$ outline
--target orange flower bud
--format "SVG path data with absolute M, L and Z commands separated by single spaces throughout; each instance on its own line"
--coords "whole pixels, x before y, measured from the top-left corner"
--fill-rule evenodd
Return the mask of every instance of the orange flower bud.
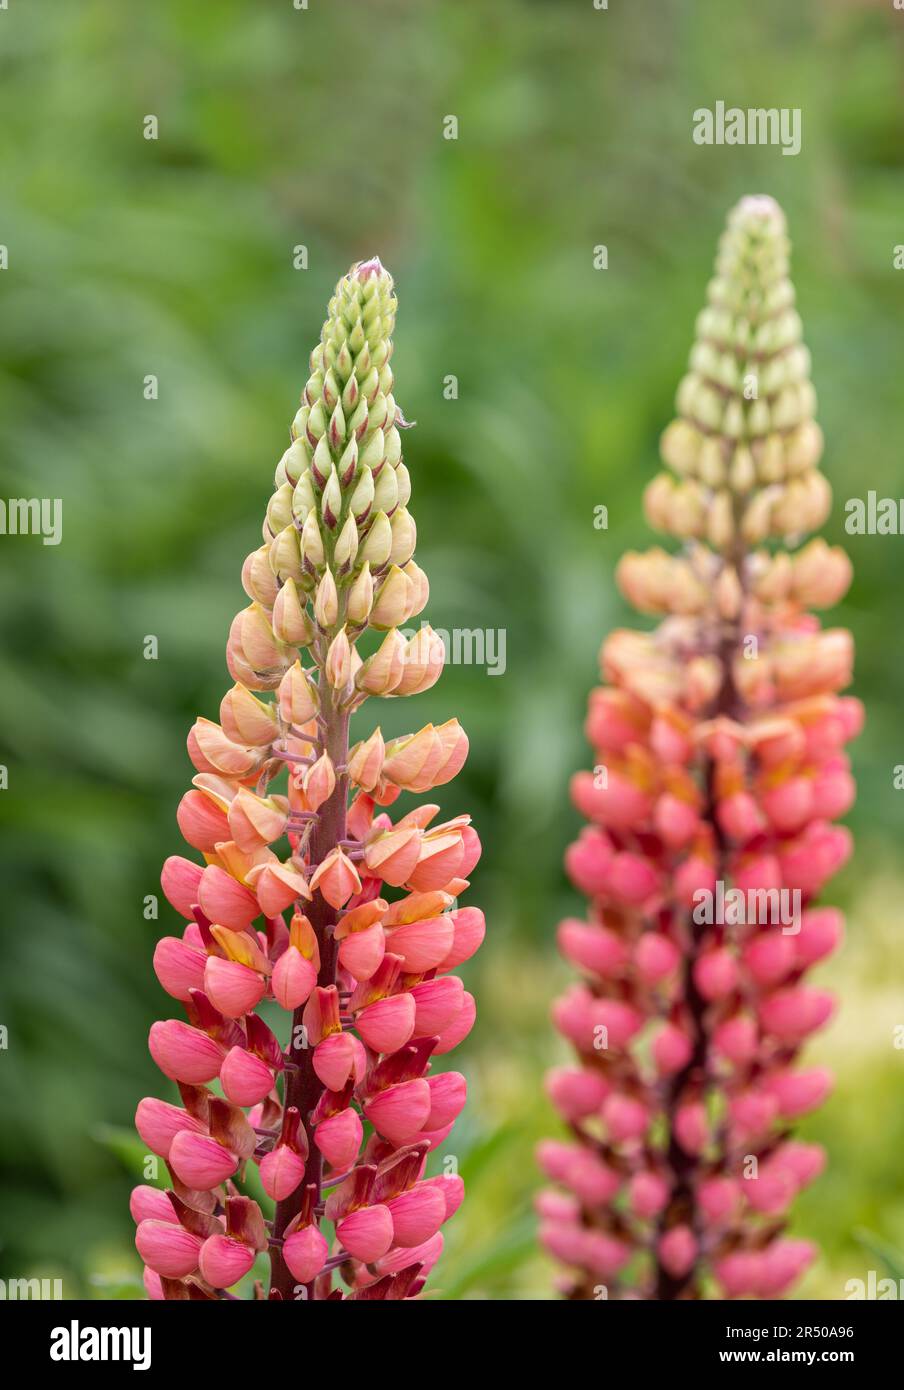
M 308 808 L 316 812 L 332 795 L 336 785 L 336 778 L 333 763 L 325 751 L 306 772 L 303 781 L 303 787 Z
M 385 750 L 385 746 L 380 729 L 378 727 L 368 739 L 357 744 L 350 752 L 348 764 L 349 775 L 353 783 L 366 791 L 373 791 L 379 783 L 382 774 Z
M 285 723 L 297 726 L 304 726 L 314 717 L 319 707 L 319 699 L 316 687 L 302 667 L 300 661 L 296 661 L 283 676 L 279 685 L 278 700 L 280 714 Z
M 239 683 L 223 696 L 220 706 L 220 717 L 223 730 L 229 739 L 236 743 L 262 747 L 271 745 L 278 733 L 275 707 L 257 699 L 252 693 Z
M 314 628 L 305 606 L 300 599 L 294 579 L 288 577 L 283 584 L 275 600 L 273 610 L 273 626 L 274 634 L 281 642 L 295 646 L 309 646 L 314 638 Z
M 406 574 L 398 566 L 392 565 L 376 592 L 370 618 L 371 626 L 378 629 L 387 629 L 397 627 L 406 622 L 411 613 L 414 599 L 414 586 Z
M 353 894 L 361 891 L 361 882 L 355 865 L 340 848 L 336 846 L 318 866 L 310 880 L 310 889 L 319 890 L 323 897 L 335 908 L 341 908 Z
M 355 684 L 358 689 L 370 695 L 387 695 L 393 693 L 403 676 L 406 646 L 405 640 L 397 630 L 391 629 L 386 635 L 377 652 L 365 660 L 355 677 Z

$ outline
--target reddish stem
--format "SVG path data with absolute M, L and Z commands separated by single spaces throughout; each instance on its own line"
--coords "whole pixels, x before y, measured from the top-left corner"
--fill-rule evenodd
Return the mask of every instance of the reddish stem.
M 288 1055 L 297 1068 L 287 1075 L 284 1104 L 298 1108 L 309 1141 L 309 1154 L 303 1180 L 290 1196 L 277 1204 L 273 1226 L 274 1237 L 281 1239 L 286 1228 L 299 1210 L 306 1187 L 315 1183 L 319 1202 L 323 1176 L 321 1155 L 315 1144 L 310 1117 L 325 1087 L 312 1069 L 313 1049 L 301 1046 L 304 1005 L 294 1012 Z M 310 842 L 310 859 L 318 864 L 346 835 L 348 776 L 344 773 L 338 777 L 332 796 L 322 805 Z M 306 912 L 317 936 L 321 962 L 317 985 L 325 988 L 335 984 L 337 949 L 331 930 L 336 921 L 336 911 L 318 892 Z M 347 764 L 349 716 L 335 706 L 325 682 L 321 682 L 325 750 L 335 766 Z M 299 1298 L 294 1279 L 284 1262 L 280 1247 L 271 1248 L 271 1288 L 277 1290 L 285 1301 Z M 308 1301 L 314 1297 L 314 1282 L 305 1286 Z

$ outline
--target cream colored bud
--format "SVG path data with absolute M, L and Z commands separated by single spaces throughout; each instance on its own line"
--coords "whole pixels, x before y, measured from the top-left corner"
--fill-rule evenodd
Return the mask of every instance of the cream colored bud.
M 368 561 L 372 570 L 379 570 L 389 560 L 393 542 L 393 535 L 389 520 L 385 513 L 378 511 L 374 515 L 366 534 L 359 546 L 358 557 L 359 561 Z
M 660 454 L 664 462 L 681 474 L 690 475 L 695 473 L 701 446 L 701 436 L 691 422 L 683 419 L 676 419 L 667 427 L 660 439 Z
M 336 454 L 344 445 L 346 434 L 346 425 L 344 413 L 342 409 L 341 402 L 337 401 L 330 420 L 329 429 L 329 440 L 331 451 Z
M 377 651 L 363 663 L 355 678 L 355 684 L 358 689 L 372 695 L 384 696 L 392 693 L 402 677 L 405 665 L 406 647 L 405 640 L 396 629 L 388 631 Z
M 751 403 L 747 419 L 748 431 L 750 436 L 756 438 L 767 435 L 773 427 L 769 405 L 765 399 L 759 398 Z
M 743 537 L 749 544 L 759 544 L 769 535 L 772 509 L 777 489 L 773 487 L 753 494 L 743 514 L 740 529 Z
M 795 600 L 804 606 L 821 608 L 833 606 L 845 595 L 853 577 L 851 563 L 845 551 L 838 547 L 829 547 L 821 537 L 808 543 L 793 559 L 793 591 Z
M 412 606 L 410 616 L 414 617 L 419 615 L 425 608 L 429 598 L 429 581 L 425 572 L 418 565 L 413 559 L 402 567 L 405 574 L 411 580 L 413 588 Z
M 322 400 L 318 399 L 310 409 L 306 429 L 314 447 L 327 431 L 327 414 Z
M 341 691 L 348 685 L 351 678 L 351 648 L 344 625 L 332 640 L 328 649 L 324 669 L 325 677 L 328 683 L 334 690 Z
M 785 459 L 784 444 L 782 438 L 779 434 L 770 434 L 763 443 L 757 465 L 757 475 L 760 481 L 767 484 L 781 482 L 785 476 Z
M 806 490 L 802 479 L 792 479 L 783 486 L 778 486 L 771 514 L 771 529 L 774 534 L 782 536 L 790 536 L 807 529 L 803 513 L 806 499 Z
M 244 660 L 253 671 L 264 673 L 276 673 L 287 666 L 289 654 L 285 645 L 275 635 L 267 612 L 259 603 L 255 602 L 237 615 L 235 631 Z
M 677 485 L 671 476 L 665 473 L 660 473 L 647 484 L 644 492 L 643 501 L 645 514 L 651 526 L 660 530 L 668 530 L 670 511 L 673 497 L 677 489 Z
M 763 602 L 777 602 L 786 598 L 789 592 L 792 580 L 792 558 L 784 551 L 779 551 L 773 556 L 769 556 L 768 552 L 758 552 L 758 558 L 762 557 L 764 562 L 762 572 L 756 576 L 752 586 L 754 595 Z
M 698 463 L 698 475 L 703 483 L 714 489 L 724 486 L 726 474 L 722 440 L 714 435 L 704 441 L 700 451 Z
M 319 710 L 319 694 L 308 673 L 303 670 L 300 661 L 296 661 L 286 672 L 279 685 L 278 700 L 280 716 L 285 723 L 301 727 L 308 723 Z
M 708 598 L 708 590 L 685 560 L 676 557 L 669 566 L 669 581 L 662 595 L 663 605 L 666 611 L 689 615 L 701 613 L 706 606 Z
M 223 730 L 231 741 L 247 746 L 268 746 L 272 744 L 278 733 L 274 705 L 259 700 L 239 683 L 223 696 L 220 706 L 220 719 Z
M 299 533 L 293 524 L 286 527 L 278 534 L 269 547 L 269 563 L 274 573 L 282 580 L 290 578 L 301 579 L 303 573 L 299 541 Z
M 310 567 L 316 570 L 325 563 L 325 552 L 319 523 L 316 511 L 312 510 L 307 517 L 302 528 L 300 549 L 303 561 Z
M 265 607 L 270 608 L 275 600 L 278 589 L 276 576 L 270 564 L 270 543 L 266 543 L 247 556 L 242 571 L 242 585 L 248 597 L 259 602 Z
M 407 621 L 410 616 L 413 599 L 413 585 L 401 569 L 392 565 L 375 593 L 375 597 L 370 616 L 370 625 L 378 629 L 387 629 L 397 627 Z
M 369 513 L 374 502 L 375 486 L 372 472 L 365 468 L 361 473 L 360 477 L 352 493 L 350 501 L 350 513 L 358 523 L 362 523 Z
M 715 591 L 718 610 L 722 618 L 729 620 L 735 619 L 739 615 L 743 596 L 741 586 L 736 569 L 731 565 L 726 564 L 717 578 Z
M 273 627 L 275 635 L 283 642 L 296 646 L 308 646 L 314 639 L 314 628 L 309 615 L 299 596 L 295 581 L 291 578 L 287 578 L 277 596 L 273 609 Z
M 756 482 L 756 471 L 751 451 L 746 445 L 740 444 L 735 450 L 729 470 L 729 480 L 732 490 L 739 495 L 745 495 L 750 492 Z
M 353 563 L 358 549 L 358 529 L 354 518 L 350 513 L 341 530 L 334 549 L 334 562 L 340 574 L 345 573 Z
M 394 471 L 398 488 L 398 504 L 403 507 L 407 505 L 411 494 L 411 484 L 409 471 L 405 465 L 400 462 L 396 467 Z
M 402 453 L 401 436 L 397 427 L 393 425 L 386 431 L 385 440 L 385 456 L 387 464 L 395 470 L 401 459 Z
M 385 441 L 382 429 L 376 428 L 367 437 L 360 452 L 359 459 L 361 463 L 376 473 L 382 466 L 384 455 L 384 445 Z M 373 423 L 373 413 L 372 409 L 369 424 Z
M 342 493 L 336 469 L 334 467 L 331 471 L 323 492 L 320 509 L 323 522 L 331 531 L 336 529 L 342 509 Z
M 292 509 L 294 518 L 299 522 L 303 523 L 309 513 L 316 505 L 317 500 L 312 477 L 310 470 L 306 470 L 301 475 L 294 489 L 292 501 Z
M 723 434 L 730 439 L 738 439 L 743 435 L 745 422 L 742 402 L 736 397 L 732 397 L 726 406 L 721 429 Z
M 732 544 L 735 533 L 732 499 L 731 494 L 726 490 L 721 490 L 713 497 L 706 523 L 706 532 L 708 540 L 717 549 L 724 550 Z
M 277 487 L 287 482 L 294 488 L 301 477 L 308 469 L 311 449 L 305 436 L 299 437 L 297 432 L 293 442 L 285 452 L 280 462 L 281 477 Z M 303 430 L 306 421 L 301 424 Z
M 406 648 L 403 674 L 393 693 L 399 696 L 421 693 L 434 685 L 442 671 L 445 660 L 445 648 L 442 640 L 429 625 L 425 623 L 409 641 Z
M 787 439 L 785 445 L 786 462 L 789 473 L 797 474 L 816 467 L 823 453 L 823 433 L 815 420 L 806 420 Z
M 398 486 L 394 468 L 385 465 L 381 470 L 375 484 L 374 505 L 377 509 L 384 511 L 390 517 L 398 505 Z
M 690 537 L 699 535 L 705 523 L 706 510 L 699 484 L 692 481 L 685 481 L 676 487 L 672 495 L 668 516 L 663 527 L 680 537 Z
M 314 605 L 314 616 L 319 627 L 325 631 L 332 627 L 337 621 L 339 609 L 337 588 L 331 570 L 327 567 L 317 587 Z
M 354 624 L 363 625 L 367 623 L 372 608 L 374 587 L 369 565 L 366 561 L 361 570 L 354 580 L 349 589 L 347 603 L 347 613 L 349 621 Z
M 293 522 L 292 503 L 293 485 L 286 481 L 271 497 L 267 509 L 267 524 L 273 537 Z
M 358 462 L 358 446 L 353 434 L 341 455 L 338 467 L 338 473 L 340 481 L 343 487 L 348 486 L 354 476 Z
M 800 479 L 804 488 L 804 498 L 802 506 L 803 522 L 801 529 L 811 531 L 820 528 L 826 521 L 831 511 L 832 495 L 831 485 L 822 473 L 815 469 L 809 469 Z
M 392 545 L 390 555 L 390 559 L 393 565 L 404 566 L 411 558 L 415 549 L 417 536 L 416 525 L 412 516 L 406 509 L 400 507 L 393 514 L 390 521 L 392 536 Z

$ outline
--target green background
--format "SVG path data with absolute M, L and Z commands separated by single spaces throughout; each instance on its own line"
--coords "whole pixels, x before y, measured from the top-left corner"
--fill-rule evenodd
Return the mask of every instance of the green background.
M 471 736 L 471 761 L 442 798 L 450 813 L 470 809 L 486 845 L 470 898 L 486 907 L 489 937 L 465 975 L 479 1002 L 479 1024 L 460 1055 L 471 1099 L 452 1141 L 469 1191 L 433 1283 L 445 1298 L 549 1297 L 553 1270 L 533 1248 L 534 1142 L 556 1127 L 539 1085 L 542 1069 L 563 1055 L 546 1022 L 550 995 L 569 978 L 551 945 L 557 918 L 580 907 L 559 866 L 578 821 L 567 801 L 567 776 L 588 760 L 580 725 L 602 635 L 630 618 L 611 581 L 617 555 L 649 540 L 640 511 L 727 209 L 745 192 L 772 192 L 786 207 L 795 246 L 794 270 L 828 444 L 825 467 L 837 494 L 828 536 L 842 540 L 845 498 L 900 494 L 903 273 L 893 269 L 894 246 L 904 240 L 904 16 L 887 0 L 609 2 L 406 0 L 232 0 L 12 1 L 0 14 L 0 236 L 10 263 L 0 274 L 0 493 L 63 498 L 63 543 L 54 549 L 31 537 L 0 537 L 0 742 L 10 784 L 0 795 L 3 918 L 0 1013 L 9 1044 L 0 1054 L 0 1275 L 63 1277 L 66 1296 L 138 1293 L 127 1200 L 137 1143 L 128 1137 L 136 1099 L 164 1088 L 146 1052 L 147 1027 L 167 1006 L 149 966 L 154 940 L 174 923 L 143 919 L 163 858 L 181 847 L 173 812 L 191 774 L 183 739 L 196 712 L 213 716 L 227 682 L 223 654 L 244 555 L 259 543 L 259 524 L 332 286 L 352 260 L 378 253 L 395 274 L 400 300 L 395 362 L 398 401 L 419 427 L 404 438 L 434 627 L 506 629 L 506 675 L 452 666 L 435 689 L 382 721 L 392 731 L 457 714 Z M 904 1056 L 892 1034 L 903 1023 L 899 759 L 903 762 L 900 538 L 852 538 L 856 582 L 837 619 L 853 628 L 868 730 L 855 748 L 857 857 L 831 890 L 849 913 L 848 946 L 820 975 L 844 997 L 838 1020 L 809 1049 L 838 1072 L 836 1095 L 803 1129 L 830 1148 L 830 1171 L 797 1205 L 794 1228 L 823 1247 L 801 1293 L 833 1300 L 877 1262 L 857 1232 L 904 1247 Z M 696 147 L 691 138 L 693 110 L 717 102 L 801 107 L 803 149 Z M 459 139 L 443 140 L 443 117 L 458 116 Z M 159 400 L 143 399 L 145 375 L 159 377 Z M 609 270 L 593 269 L 595 245 L 608 246 Z M 142 138 L 145 115 L 158 116 L 159 139 Z M 304 244 L 310 268 L 293 270 L 293 247 Z M 608 507 L 609 530 L 593 528 L 595 506 Z M 158 638 L 159 659 L 144 660 L 145 636 Z M 443 398 L 447 375 L 458 376 L 458 400 Z

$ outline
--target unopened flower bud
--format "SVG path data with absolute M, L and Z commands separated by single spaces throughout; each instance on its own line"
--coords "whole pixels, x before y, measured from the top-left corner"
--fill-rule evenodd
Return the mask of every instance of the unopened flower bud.
M 349 776 L 353 782 L 367 792 L 373 791 L 378 784 L 382 774 L 385 748 L 380 729 L 378 727 L 369 738 L 356 745 L 350 752 L 348 764 Z
M 374 502 L 375 490 L 373 475 L 369 468 L 365 468 L 361 471 L 359 479 L 351 495 L 350 504 L 350 513 L 358 524 L 364 523 Z
M 348 684 L 351 678 L 351 649 L 344 625 L 335 636 L 329 646 L 324 667 L 324 674 L 329 685 L 335 690 L 343 690 Z
M 324 564 L 325 558 L 325 552 L 319 523 L 316 511 L 312 510 L 308 515 L 302 528 L 300 545 L 302 560 L 309 569 L 316 570 Z
M 337 539 L 334 549 L 334 562 L 339 573 L 346 573 L 354 561 L 358 547 L 358 530 L 354 517 L 350 514 L 347 518 Z
M 349 589 L 347 601 L 347 614 L 350 624 L 363 625 L 367 623 L 372 609 L 374 588 L 369 563 L 365 562 L 362 568 Z
M 373 516 L 365 537 L 359 546 L 358 557 L 359 562 L 368 561 L 372 570 L 376 571 L 383 567 L 389 559 L 393 545 L 393 535 L 389 520 L 384 512 L 378 510 Z
M 292 578 L 286 578 L 275 600 L 273 610 L 273 631 L 280 641 L 296 646 L 309 646 L 314 638 L 314 628 L 305 606 L 300 600 L 295 582 Z
M 319 627 L 325 631 L 331 628 L 337 621 L 339 609 L 337 588 L 331 571 L 328 567 L 324 573 L 317 588 L 314 603 L 314 617 Z
M 302 667 L 299 660 L 283 676 L 279 687 L 278 698 L 280 715 L 287 724 L 302 726 L 315 716 L 319 707 L 319 699 L 316 688 Z
M 365 660 L 355 677 L 355 684 L 358 689 L 370 695 L 387 695 L 393 692 L 402 678 L 405 664 L 406 642 L 397 629 L 389 629 L 377 652 Z
M 406 508 L 400 506 L 393 514 L 391 518 L 392 545 L 390 555 L 390 559 L 393 565 L 401 567 L 407 564 L 413 555 L 416 543 L 416 526 L 413 518 Z
M 409 619 L 413 598 L 413 587 L 411 581 L 400 568 L 393 564 L 376 590 L 370 617 L 370 626 L 379 629 L 387 629 L 400 626 Z

